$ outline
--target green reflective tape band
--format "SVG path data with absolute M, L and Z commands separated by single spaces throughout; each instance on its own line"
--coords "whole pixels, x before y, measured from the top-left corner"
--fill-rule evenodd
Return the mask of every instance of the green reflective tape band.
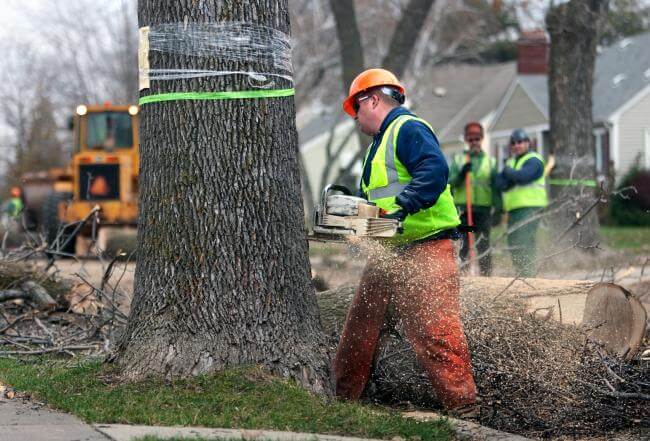
M 595 180 L 581 179 L 549 179 L 549 183 L 552 185 L 565 186 L 580 186 L 593 187 L 597 187 L 597 184 Z
M 225 92 L 183 92 L 156 94 L 142 97 L 138 100 L 140 105 L 158 102 L 184 100 L 222 100 L 245 99 L 271 98 L 292 96 L 296 93 L 294 88 L 288 89 L 258 90 L 231 91 Z

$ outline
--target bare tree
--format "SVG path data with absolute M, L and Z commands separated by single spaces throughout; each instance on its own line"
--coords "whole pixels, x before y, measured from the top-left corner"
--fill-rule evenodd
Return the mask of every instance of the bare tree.
M 385 56 L 383 66 L 394 73 L 400 78 L 404 75 L 419 36 L 435 0 L 410 0 L 403 12 L 400 20 L 392 37 L 388 51 Z
M 79 103 L 101 103 L 105 101 L 112 101 L 118 103 L 132 103 L 137 97 L 137 43 L 136 0 L 120 0 L 108 2 L 96 2 L 89 0 L 81 0 L 73 2 L 52 2 L 48 5 L 30 10 L 27 5 L 22 6 L 23 13 L 33 25 L 35 34 L 41 46 L 41 56 L 48 60 L 51 71 L 56 73 L 51 85 L 57 104 L 72 109 Z
M 61 146 L 57 132 L 56 109 L 52 102 L 51 93 L 48 87 L 52 74 L 31 46 L 24 43 L 5 49 L 4 67 L 0 75 L 0 112 L 2 124 L 6 128 L 3 143 L 2 165 L 6 170 L 4 186 L 19 184 L 19 178 L 26 171 L 41 170 L 60 165 L 63 160 Z
M 332 10 L 336 24 L 340 55 L 342 67 L 342 82 L 345 94 L 347 92 L 347 88 L 353 80 L 365 67 L 362 42 L 358 27 L 354 0 L 330 0 L 330 6 Z
M 115 358 L 127 378 L 141 378 L 148 375 L 185 376 L 246 364 L 262 364 L 276 374 L 294 378 L 315 392 L 329 392 L 329 358 L 312 284 L 300 193 L 297 137 L 293 97 L 227 100 L 171 101 L 143 105 L 141 117 L 141 178 L 140 185 L 139 254 L 131 316 Z M 162 23 L 244 22 L 254 26 L 267 26 L 289 35 L 289 17 L 286 0 L 251 0 L 246 2 L 141 0 L 139 4 L 139 25 L 155 27 Z M 233 61 L 216 55 L 192 58 L 169 52 L 150 52 L 151 69 L 167 67 L 221 70 L 267 71 L 273 67 L 270 56 Z M 188 80 L 152 81 L 150 95 L 175 91 L 209 92 L 227 89 L 244 90 L 250 88 L 247 76 L 224 76 Z M 287 80 L 279 80 L 278 87 L 290 87 Z
M 550 111 L 550 149 L 555 155 L 557 164 L 552 173 L 551 177 L 570 185 L 552 186 L 552 196 L 559 201 L 572 196 L 579 201 L 565 210 L 562 216 L 556 217 L 557 225 L 563 228 L 585 212 L 586 207 L 592 203 L 593 192 L 583 185 L 586 180 L 594 180 L 595 172 L 592 108 L 592 93 L 597 44 L 599 36 L 608 8 L 608 0 L 572 0 L 549 10 L 546 17 L 547 28 L 551 37 L 549 72 L 548 76 Z M 592 245 L 598 237 L 598 219 L 595 212 L 584 220 L 579 228 L 575 228 L 570 239 L 574 243 L 580 241 L 586 245 Z

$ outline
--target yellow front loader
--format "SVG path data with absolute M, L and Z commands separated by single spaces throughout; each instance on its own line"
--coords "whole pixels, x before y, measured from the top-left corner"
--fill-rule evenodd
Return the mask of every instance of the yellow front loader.
M 79 105 L 71 120 L 70 128 L 73 132 L 72 161 L 65 169 L 54 169 L 44 172 L 28 173 L 23 176 L 23 187 L 27 211 L 31 213 L 32 223 L 43 231 L 50 249 L 65 253 L 75 253 L 75 243 L 81 243 L 91 235 L 108 226 L 136 227 L 137 220 L 139 156 L 138 151 L 138 106 L 104 104 L 100 105 Z M 91 218 L 96 216 L 100 219 L 93 230 Z M 87 219 L 83 227 L 78 224 Z

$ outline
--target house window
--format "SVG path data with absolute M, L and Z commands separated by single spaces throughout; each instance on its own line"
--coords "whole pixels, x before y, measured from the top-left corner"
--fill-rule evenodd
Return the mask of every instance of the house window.
M 595 155 L 596 167 L 597 174 L 601 174 L 603 170 L 602 139 L 602 133 L 596 132 L 594 136 Z
M 510 149 L 509 138 L 500 138 L 495 140 L 496 154 L 496 158 L 499 171 L 502 169 L 506 161 L 510 155 Z
M 645 142 L 644 157 L 645 161 L 644 162 L 645 168 L 646 170 L 650 170 L 650 128 L 646 128 L 645 131 Z
M 593 130 L 594 138 L 594 154 L 596 172 L 600 179 L 607 175 L 609 167 L 609 134 L 606 128 L 599 127 Z

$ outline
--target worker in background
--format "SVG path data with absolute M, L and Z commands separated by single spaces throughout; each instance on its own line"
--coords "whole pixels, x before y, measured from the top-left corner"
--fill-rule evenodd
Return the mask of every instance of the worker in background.
M 511 156 L 506 162 L 503 170 L 497 177 L 497 186 L 502 192 L 504 210 L 508 213 L 508 233 L 507 238 L 513 265 L 518 275 L 525 277 L 533 277 L 536 273 L 536 234 L 539 223 L 539 211 L 548 205 L 544 173 L 544 160 L 540 154 L 529 151 L 530 145 L 530 140 L 524 129 L 515 129 L 510 136 Z
M 22 213 L 24 208 L 24 204 L 22 198 L 22 190 L 18 187 L 12 187 L 10 192 L 11 196 L 9 200 L 6 203 L 3 208 L 3 220 L 2 222 L 5 229 L 9 229 L 13 223 L 13 221 L 20 221 L 20 217 Z
M 494 189 L 497 172 L 495 158 L 490 158 L 482 148 L 484 133 L 482 125 L 477 122 L 469 122 L 464 129 L 464 139 L 467 145 L 467 150 L 461 154 L 455 155 L 451 161 L 449 182 L 452 190 L 454 201 L 459 211 L 462 224 L 468 225 L 466 179 L 469 174 L 470 186 L 470 196 L 474 234 L 474 238 L 481 276 L 490 276 L 492 268 L 490 250 L 490 233 L 493 219 L 498 219 L 500 215 L 500 193 Z M 468 235 L 465 231 L 460 252 L 461 261 L 466 261 L 470 253 Z
M 459 306 L 459 274 L 451 239 L 459 238 L 456 228 L 460 223 L 448 185 L 448 167 L 431 126 L 402 107 L 405 97 L 404 88 L 391 72 L 381 69 L 370 69 L 359 74 L 352 83 L 343 106 L 346 113 L 354 118 L 360 130 L 374 138 L 365 155 L 360 188 L 365 198 L 378 205 L 386 217 L 402 221 L 403 232 L 388 240 L 388 252 L 370 256 L 350 307 L 334 361 L 334 372 L 337 396 L 347 399 L 359 399 L 371 372 L 373 358 L 388 306 L 392 304 L 419 362 L 426 372 L 442 404 L 455 416 L 470 416 L 475 412 L 476 390 L 467 343 L 460 321 Z

